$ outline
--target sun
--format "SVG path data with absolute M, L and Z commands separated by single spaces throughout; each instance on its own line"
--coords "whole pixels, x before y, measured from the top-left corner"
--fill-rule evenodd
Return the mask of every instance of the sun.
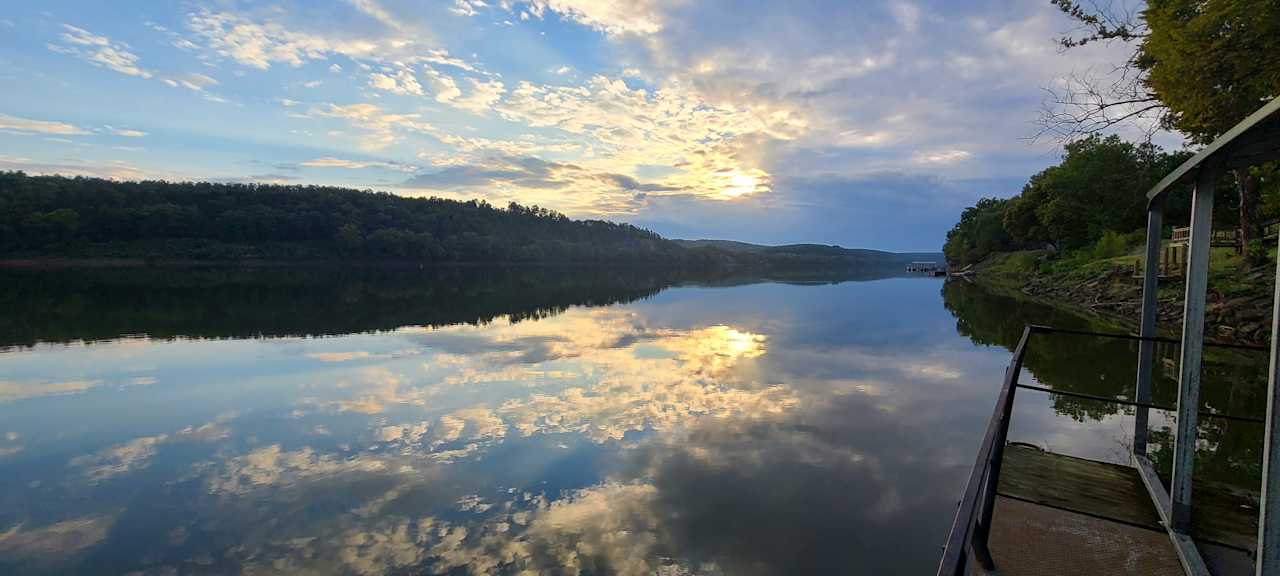
M 728 186 L 723 189 L 723 194 L 730 198 L 736 198 L 752 192 L 755 190 L 758 183 L 758 179 L 752 176 L 741 173 L 737 173 L 732 176 L 729 181 Z

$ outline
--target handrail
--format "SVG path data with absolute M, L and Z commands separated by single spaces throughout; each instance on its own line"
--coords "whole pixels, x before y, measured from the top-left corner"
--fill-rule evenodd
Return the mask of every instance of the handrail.
M 1002 456 L 1003 448 L 1007 436 L 1014 395 L 1027 343 L 1031 333 L 1039 331 L 1039 326 L 1027 325 L 1014 352 L 1013 359 L 1006 371 L 1004 382 L 958 508 L 949 537 L 945 545 L 937 572 L 937 576 L 961 576 L 965 572 L 971 546 L 982 564 L 990 566 L 991 561 L 986 541 L 998 477 L 998 463 L 996 473 L 991 475 L 994 456 Z M 979 516 L 985 517 L 987 525 L 979 525 Z M 977 541 L 973 536 L 981 536 Z
M 1139 402 L 1118 398 L 1077 392 L 1025 384 L 1017 384 L 1019 388 L 1043 392 L 1053 395 L 1059 395 L 1115 404 L 1143 408 L 1154 409 L 1171 412 L 1176 411 L 1177 407 L 1156 404 Z M 1206 410 L 1199 410 L 1198 414 L 1202 416 L 1261 424 L 1266 422 L 1263 418 L 1257 417 L 1240 416 L 1215 412 Z
M 1040 325 L 1032 325 L 1037 332 L 1101 337 L 1139 341 L 1147 341 L 1174 344 L 1181 344 L 1180 340 L 1172 338 L 1154 336 L 1150 337 L 1133 334 L 1111 333 L 1059 328 Z M 1212 347 L 1261 351 L 1270 351 L 1270 348 L 1266 346 L 1210 341 L 1206 341 L 1202 344 L 1206 347 Z

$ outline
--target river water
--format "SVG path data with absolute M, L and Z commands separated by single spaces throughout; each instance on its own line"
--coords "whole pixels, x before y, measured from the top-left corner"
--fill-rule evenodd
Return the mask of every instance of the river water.
M 924 574 L 933 570 L 1013 347 L 1025 323 L 1117 331 L 1095 320 L 993 294 L 965 282 L 867 273 L 766 279 L 746 277 L 693 278 L 674 272 L 524 268 L 417 271 L 162 269 L 3 273 L 0 283 L 0 504 L 0 574 L 390 574 Z M 1016 404 L 1011 439 L 1087 458 L 1124 462 L 1132 437 L 1132 416 L 1113 405 L 1024 390 Z M 1128 342 L 1047 335 L 1030 350 L 1023 381 L 1099 395 L 1130 396 L 1136 352 Z M 1244 486 L 1258 482 L 1261 426 L 1211 420 L 1204 425 L 1199 475 Z M 1210 357 L 1203 400 L 1208 409 L 1261 416 L 1266 359 L 1240 354 Z M 1156 403 L 1174 404 L 1173 349 L 1162 349 Z M 1155 413 L 1151 433 L 1156 464 L 1167 467 L 1168 416 Z

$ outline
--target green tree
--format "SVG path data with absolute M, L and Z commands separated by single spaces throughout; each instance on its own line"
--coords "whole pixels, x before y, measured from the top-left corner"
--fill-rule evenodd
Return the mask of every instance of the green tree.
M 958 223 L 948 232 L 944 250 L 947 260 L 954 265 L 963 266 L 978 262 L 993 252 L 1008 250 L 1011 245 L 1011 240 L 1003 225 L 1004 213 L 1009 201 L 1005 199 L 983 198 L 974 205 L 964 210 Z
M 1205 144 L 1222 134 L 1268 101 L 1280 95 L 1280 40 L 1280 4 L 1273 0 L 1150 0 L 1144 15 L 1151 31 L 1140 46 L 1137 65 L 1147 72 L 1146 82 L 1156 96 L 1168 107 L 1167 124 L 1188 136 L 1194 143 Z M 1261 200 L 1259 180 L 1248 168 L 1234 169 L 1239 194 L 1238 211 L 1240 233 L 1246 243 L 1261 236 L 1257 212 Z
M 1146 219 L 1146 190 L 1189 156 L 1188 152 L 1167 153 L 1150 143 L 1132 144 L 1115 136 L 1101 137 L 1095 135 L 1067 144 L 1063 161 L 1032 176 L 1019 195 L 1007 200 L 983 199 L 963 213 L 960 220 L 949 233 L 944 252 L 952 264 L 963 265 L 979 261 L 991 252 L 1014 249 L 1037 249 L 1048 245 L 1056 249 L 1073 250 L 1092 246 L 1109 233 L 1122 235 L 1144 227 Z M 1184 224 L 1187 212 L 1183 210 L 1169 210 L 1169 224 Z M 1185 190 L 1179 189 L 1175 191 L 1184 205 Z
M 1068 144 L 1063 162 L 1037 175 L 1029 185 L 1036 205 L 1035 212 L 1044 233 L 1054 245 L 1065 249 L 1080 248 L 1092 244 L 1107 231 L 1126 233 L 1142 227 L 1145 223 L 1146 205 L 1145 192 L 1174 164 L 1153 145 L 1145 143 L 1137 145 L 1122 141 L 1117 135 L 1103 137 L 1093 136 Z
M 358 226 L 352 223 L 344 223 L 338 230 L 336 236 L 338 247 L 341 253 L 345 255 L 357 254 L 362 248 L 364 241 L 364 237 Z
M 1013 242 L 1020 248 L 1038 248 L 1047 244 L 1057 249 L 1058 247 L 1037 214 L 1037 208 L 1046 202 L 1047 198 L 1043 183 L 1047 170 L 1032 176 L 1019 195 L 1011 199 L 1004 213 L 1003 225 L 1008 232 Z
M 1122 41 L 1134 44 L 1133 54 L 1113 78 L 1079 78 L 1067 90 L 1056 92 L 1040 119 L 1045 131 L 1071 138 L 1097 133 L 1139 117 L 1159 117 L 1161 126 L 1180 131 L 1197 145 L 1212 141 L 1272 98 L 1280 96 L 1280 60 L 1272 56 L 1280 52 L 1280 4 L 1273 0 L 1149 0 L 1141 14 L 1115 10 L 1113 6 L 1069 0 L 1050 1 L 1080 25 L 1084 33 L 1059 40 L 1067 48 L 1099 41 Z M 1262 184 L 1256 172 L 1242 168 L 1234 171 L 1238 194 L 1236 222 L 1246 242 L 1259 236 L 1258 212 Z

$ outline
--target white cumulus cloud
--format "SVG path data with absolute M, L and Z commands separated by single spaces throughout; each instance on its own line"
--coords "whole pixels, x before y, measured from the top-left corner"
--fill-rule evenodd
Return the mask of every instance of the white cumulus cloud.
M 64 32 L 60 35 L 61 43 L 47 45 L 49 49 L 55 52 L 72 55 L 98 66 L 112 70 L 123 74 L 145 78 L 152 78 L 152 73 L 138 66 L 139 57 L 133 53 L 128 45 L 120 42 L 113 41 L 104 36 L 96 35 L 84 29 L 68 24 L 63 24 Z

